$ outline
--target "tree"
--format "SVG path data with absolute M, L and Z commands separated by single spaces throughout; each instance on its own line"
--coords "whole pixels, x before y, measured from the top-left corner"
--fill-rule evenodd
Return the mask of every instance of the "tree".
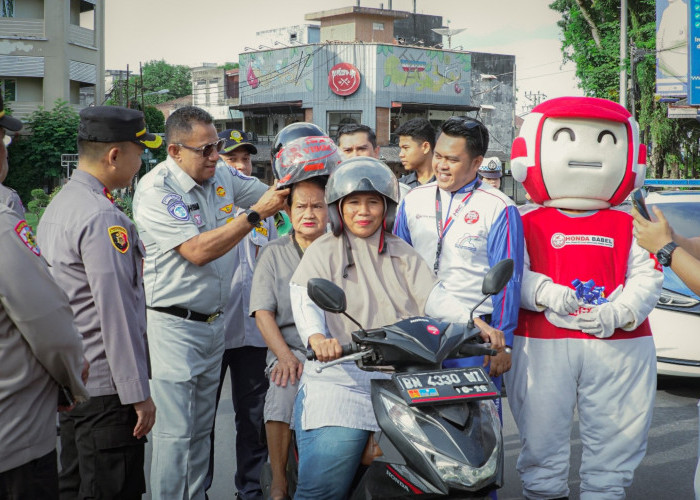
M 61 164 L 61 153 L 77 154 L 77 135 L 79 120 L 79 116 L 69 104 L 64 101 L 57 100 L 53 109 L 47 110 L 42 107 L 31 114 L 25 125 L 31 132 L 31 136 L 20 135 L 15 138 L 9 148 L 9 164 L 10 168 L 6 184 L 16 189 L 23 199 L 29 199 L 31 190 L 48 184 L 50 188 L 57 184 L 58 178 L 65 172 Z
M 183 65 L 172 65 L 163 60 L 155 61 L 145 62 L 142 68 L 143 78 L 143 90 L 144 96 L 143 100 L 145 105 L 153 105 L 192 94 L 192 89 L 190 68 Z M 128 101 L 131 107 L 141 110 L 141 78 L 137 70 L 130 75 L 127 86 L 127 80 L 115 80 L 110 99 L 105 104 L 126 106 Z M 168 89 L 167 93 L 155 93 Z
M 641 50 L 635 53 L 635 73 L 630 75 L 633 92 L 634 106 L 639 112 L 638 118 L 644 142 L 651 145 L 650 154 L 650 172 L 656 177 L 685 177 L 696 173 L 695 163 L 698 157 L 698 138 L 700 126 L 696 120 L 668 119 L 667 104 L 656 101 L 654 97 L 655 87 L 655 0 L 628 0 L 629 29 L 628 36 L 631 46 Z M 563 15 L 558 23 L 563 33 L 562 51 L 565 59 L 575 63 L 580 86 L 586 95 L 619 101 L 620 0 L 555 0 L 549 7 Z M 630 60 L 624 63 L 630 68 Z
M 147 128 L 150 133 L 163 133 L 165 130 L 165 119 L 163 113 L 155 107 L 147 105 L 144 110 L 145 120 Z

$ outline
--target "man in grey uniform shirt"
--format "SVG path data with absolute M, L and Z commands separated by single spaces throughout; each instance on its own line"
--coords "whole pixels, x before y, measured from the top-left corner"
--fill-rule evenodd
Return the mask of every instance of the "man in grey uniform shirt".
M 62 498 L 140 498 L 145 489 L 144 464 L 145 436 L 153 426 L 156 410 L 149 391 L 142 265 L 143 249 L 134 225 L 114 204 L 111 189 L 128 187 L 141 165 L 141 155 L 145 147 L 157 148 L 163 140 L 146 132 L 143 112 L 118 107 L 96 106 L 81 110 L 78 137 L 79 163 L 71 178 L 47 207 L 38 227 L 38 238 L 55 279 L 69 297 L 78 330 L 82 336 L 85 355 L 92 366 L 87 385 L 91 400 L 61 416 L 61 472 L 59 481 Z
M 58 499 L 55 419 L 58 399 L 59 385 L 64 386 L 76 401 L 86 401 L 88 394 L 81 380 L 81 368 L 84 381 L 87 377 L 87 364 L 84 365 L 81 341 L 73 323 L 73 316 L 66 296 L 51 277 L 29 226 L 7 207 L 0 205 L 0 324 L 0 445 L 0 498 Z
M 0 94 L 0 203 L 7 206 L 16 212 L 20 218 L 24 218 L 25 210 L 20 198 L 16 191 L 3 185 L 9 171 L 7 146 L 11 143 L 11 137 L 7 135 L 7 130 L 12 131 L 19 131 L 23 126 L 21 121 L 6 114 L 2 97 Z
M 153 431 L 153 452 L 151 472 L 151 491 L 154 498 L 204 498 L 204 483 L 209 461 L 210 435 L 215 413 L 215 400 L 224 349 L 224 323 L 222 312 L 230 296 L 235 257 L 230 251 L 260 220 L 273 215 L 284 206 L 288 191 L 271 189 L 256 179 L 243 178 L 238 172 L 225 165 L 216 166 L 223 141 L 218 136 L 211 116 L 199 107 L 187 106 L 174 111 L 166 121 L 167 160 L 158 165 L 139 182 L 134 199 L 135 219 L 147 250 L 144 270 L 153 397 L 161 412 Z M 248 209 L 240 216 L 232 218 L 234 206 Z
M 227 370 L 230 375 L 233 408 L 235 412 L 236 436 L 236 464 L 225 464 L 235 470 L 235 484 L 239 500 L 253 500 L 262 498 L 260 478 L 263 465 L 267 460 L 267 449 L 263 424 L 263 411 L 268 382 L 265 372 L 267 347 L 254 321 L 248 314 L 250 293 L 254 267 L 260 250 L 270 241 L 277 238 L 274 217 L 269 217 L 260 221 L 232 251 L 234 271 L 230 297 L 224 311 L 225 350 L 223 356 L 216 399 L 217 409 Z M 229 129 L 217 134 L 225 141 L 219 153 L 223 162 L 240 173 L 240 178 L 253 180 L 251 154 L 257 154 L 257 149 L 246 132 L 235 129 Z M 206 490 L 211 486 L 214 470 L 214 445 L 215 433 L 212 429 L 209 469 L 205 483 Z M 245 217 L 245 209 L 235 206 L 232 217 Z

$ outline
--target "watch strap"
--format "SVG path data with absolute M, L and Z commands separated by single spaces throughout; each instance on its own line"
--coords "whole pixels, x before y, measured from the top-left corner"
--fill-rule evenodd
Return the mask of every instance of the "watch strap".
M 679 246 L 675 242 L 671 241 L 659 250 L 656 254 L 657 259 L 662 265 L 667 267 L 671 265 L 673 251 Z

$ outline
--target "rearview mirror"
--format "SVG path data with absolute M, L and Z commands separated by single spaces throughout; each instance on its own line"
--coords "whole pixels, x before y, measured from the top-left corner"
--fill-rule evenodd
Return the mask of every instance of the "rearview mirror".
M 487 273 L 482 284 L 482 294 L 490 296 L 499 293 L 506 285 L 511 278 L 514 270 L 514 263 L 513 259 L 504 259 L 495 264 Z
M 308 280 L 307 288 L 307 292 L 312 301 L 324 311 L 335 313 L 343 313 L 346 309 L 346 297 L 344 291 L 335 284 L 328 280 L 321 278 L 312 278 Z

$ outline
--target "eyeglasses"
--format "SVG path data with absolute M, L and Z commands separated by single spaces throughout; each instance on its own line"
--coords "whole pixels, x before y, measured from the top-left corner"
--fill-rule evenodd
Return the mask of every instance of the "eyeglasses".
M 200 147 L 193 147 L 180 143 L 176 143 L 177 145 L 194 152 L 200 153 L 202 157 L 208 157 L 212 155 L 216 151 L 218 152 L 223 146 L 225 142 L 225 139 L 220 139 L 215 142 L 209 143 L 204 145 Z

